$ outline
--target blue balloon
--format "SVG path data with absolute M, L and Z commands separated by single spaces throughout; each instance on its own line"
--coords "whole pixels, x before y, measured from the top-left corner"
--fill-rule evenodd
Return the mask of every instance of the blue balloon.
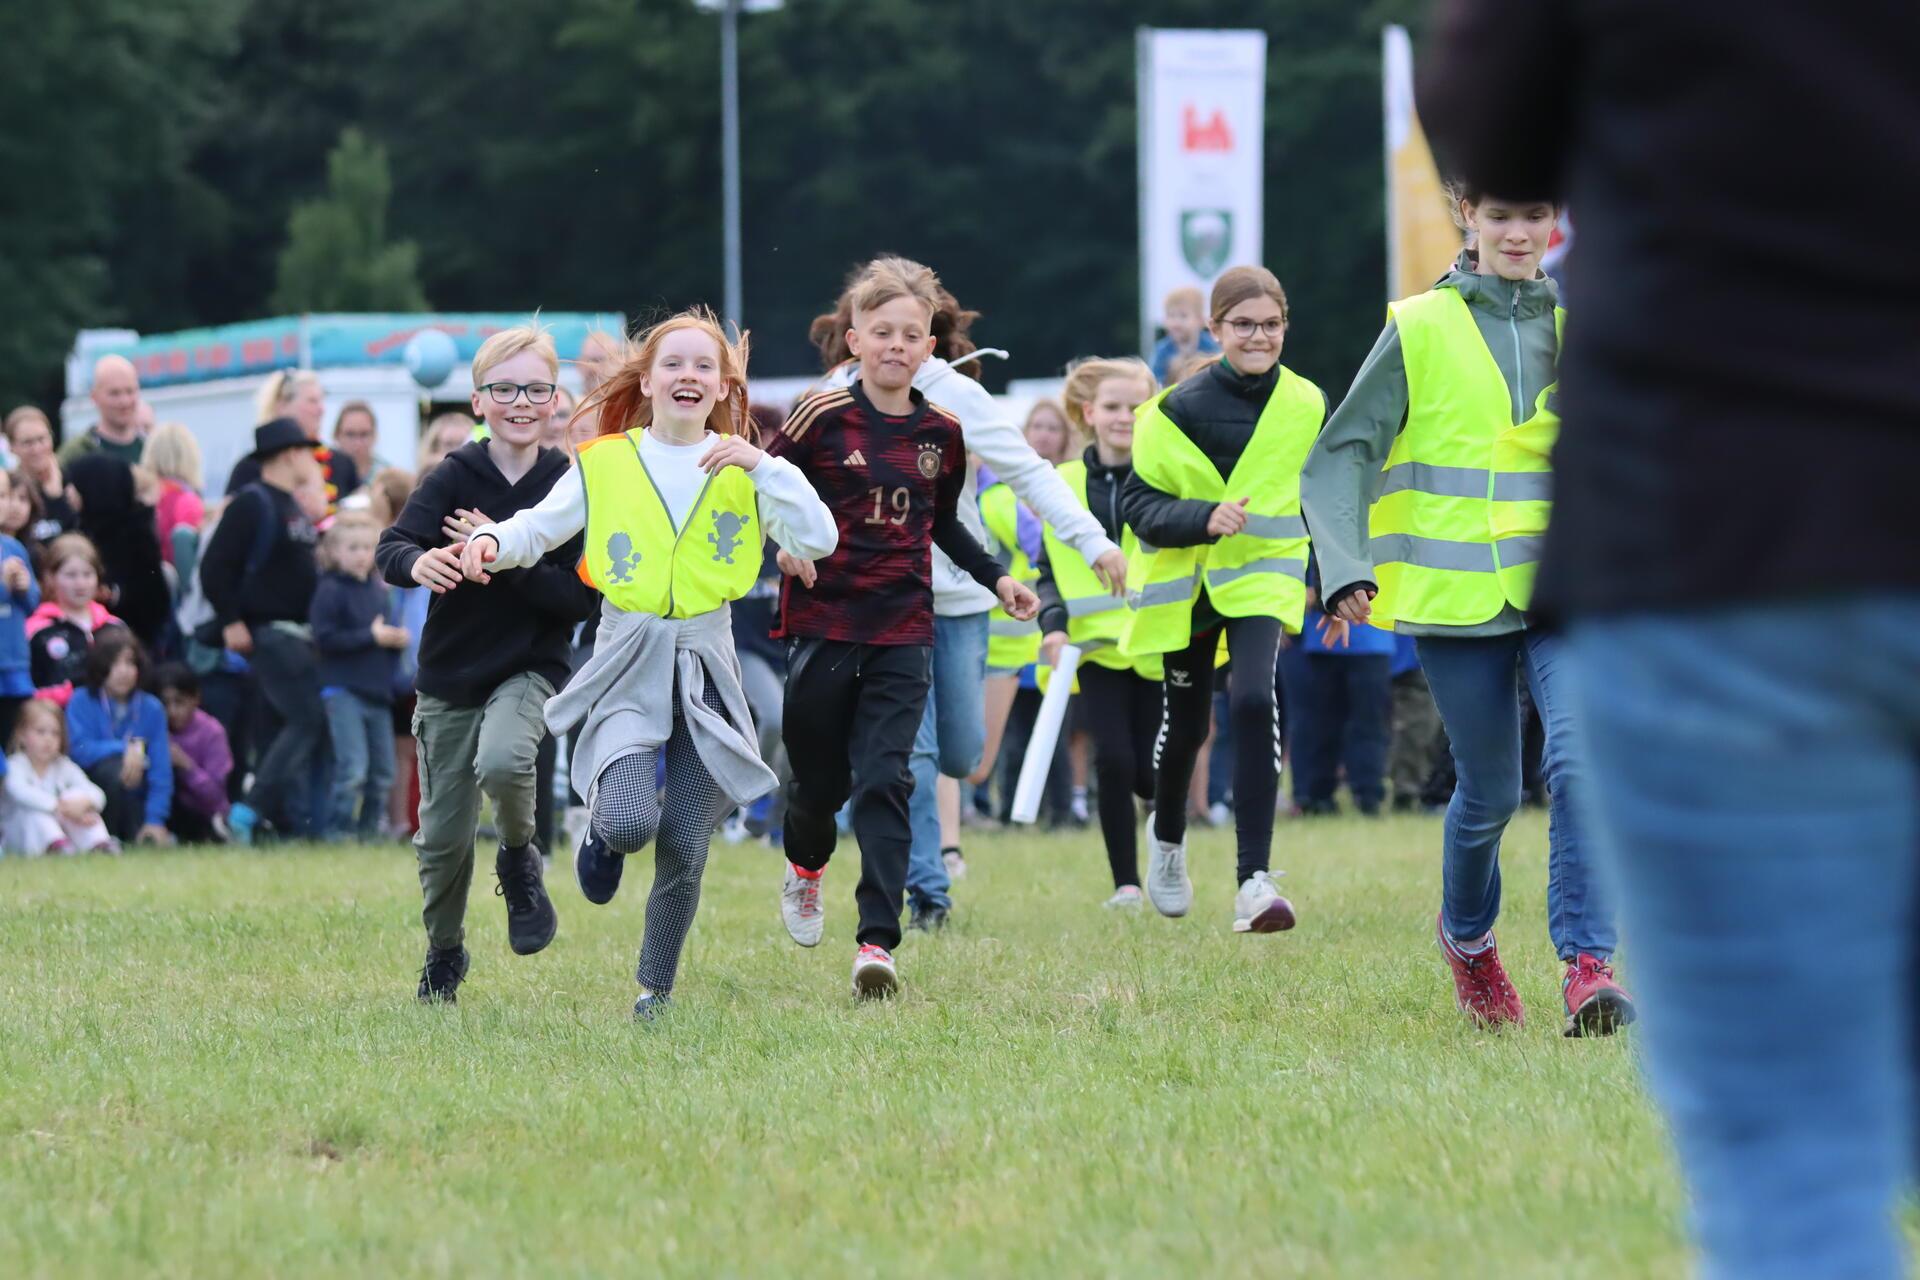
M 426 389 L 436 388 L 448 378 L 458 360 L 458 352 L 454 340 L 442 330 L 428 328 L 421 330 L 409 340 L 404 349 L 404 362 L 417 384 Z

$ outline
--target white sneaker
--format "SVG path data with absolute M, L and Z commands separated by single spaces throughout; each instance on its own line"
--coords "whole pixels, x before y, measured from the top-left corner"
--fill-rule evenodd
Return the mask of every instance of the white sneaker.
M 824 927 L 824 910 L 821 893 L 824 870 L 821 875 L 809 877 L 801 875 L 796 867 L 788 862 L 781 897 L 781 916 L 788 933 L 797 944 L 806 947 L 816 946 L 822 939 Z
M 1268 872 L 1259 871 L 1242 883 L 1235 897 L 1235 916 L 1233 927 L 1234 932 L 1268 933 L 1291 929 L 1296 922 L 1292 905 L 1278 893 Z
M 1157 837 L 1153 812 L 1148 813 L 1146 832 L 1149 849 L 1149 864 L 1146 887 L 1147 893 L 1154 906 L 1162 915 L 1172 917 L 1184 916 L 1192 906 L 1192 884 L 1187 872 L 1185 840 L 1170 845 Z
M 900 985 L 894 961 L 887 949 L 871 944 L 859 947 L 852 969 L 852 993 L 857 998 L 887 998 L 896 994 Z
M 965 859 L 958 847 L 950 847 L 942 851 L 943 863 L 951 881 L 956 881 L 966 878 L 968 867 Z
M 1117 889 L 1104 905 L 1109 909 L 1126 910 L 1138 910 L 1144 905 L 1144 897 L 1142 891 L 1138 886 L 1128 885 Z
M 722 824 L 719 833 L 727 844 L 740 844 L 749 838 L 743 810 L 735 809 Z
M 1221 828 L 1231 826 L 1233 822 L 1233 815 L 1231 810 L 1225 802 L 1215 802 L 1208 808 L 1208 821 L 1213 828 Z

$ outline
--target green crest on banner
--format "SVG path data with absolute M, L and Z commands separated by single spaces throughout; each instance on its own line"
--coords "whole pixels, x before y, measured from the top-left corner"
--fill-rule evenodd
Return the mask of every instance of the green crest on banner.
M 1233 241 L 1233 215 L 1231 209 L 1185 209 L 1180 216 L 1181 245 L 1185 261 L 1196 274 L 1204 278 L 1212 278 L 1222 271 L 1230 259 Z

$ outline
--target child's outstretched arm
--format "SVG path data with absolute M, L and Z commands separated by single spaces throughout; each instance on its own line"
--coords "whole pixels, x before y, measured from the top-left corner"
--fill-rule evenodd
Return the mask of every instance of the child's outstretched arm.
M 838 546 L 838 529 L 831 510 L 825 505 L 800 469 L 786 459 L 762 453 L 747 473 L 755 487 L 763 534 L 771 537 L 783 550 L 800 559 L 815 560 L 831 556 Z
M 542 501 L 506 519 L 473 530 L 462 553 L 462 567 L 468 579 L 485 582 L 490 572 L 532 566 L 548 553 L 583 532 L 587 511 L 581 468 L 577 463 L 560 476 Z

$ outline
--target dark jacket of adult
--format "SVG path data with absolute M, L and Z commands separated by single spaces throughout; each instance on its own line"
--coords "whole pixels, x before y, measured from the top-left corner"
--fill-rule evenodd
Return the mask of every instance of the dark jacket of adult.
M 462 706 L 480 705 L 503 680 L 525 670 L 540 674 L 557 690 L 564 686 L 571 671 L 571 632 L 597 606 L 600 596 L 577 576 L 584 543 L 580 534 L 528 567 L 494 572 L 486 585 L 463 580 L 455 589 L 433 597 L 419 643 L 417 691 Z M 492 461 L 486 442 L 469 442 L 424 474 L 393 526 L 382 533 L 375 560 L 388 583 L 413 587 L 412 566 L 427 550 L 447 544 L 442 524 L 457 509 L 475 509 L 497 522 L 541 501 L 568 465 L 565 453 L 543 448 L 527 474 L 511 485 Z
M 1418 108 L 1443 165 L 1493 193 L 1523 199 L 1563 192 L 1578 227 L 1565 278 L 1570 307 L 1560 374 L 1564 425 L 1556 457 L 1556 503 L 1535 604 L 1562 614 L 1687 607 L 1807 594 L 1920 588 L 1908 493 L 1920 454 L 1920 183 L 1920 4 L 1882 0 L 1837 0 L 1814 7 L 1713 0 L 1600 4 L 1440 0 L 1418 70 Z
M 158 645 L 171 617 L 171 594 L 163 572 L 153 509 L 137 500 L 133 473 L 128 464 L 104 452 L 90 452 L 75 458 L 66 468 L 68 480 L 79 499 L 78 529 L 93 542 L 101 556 L 113 594 L 109 606 L 151 651 Z

